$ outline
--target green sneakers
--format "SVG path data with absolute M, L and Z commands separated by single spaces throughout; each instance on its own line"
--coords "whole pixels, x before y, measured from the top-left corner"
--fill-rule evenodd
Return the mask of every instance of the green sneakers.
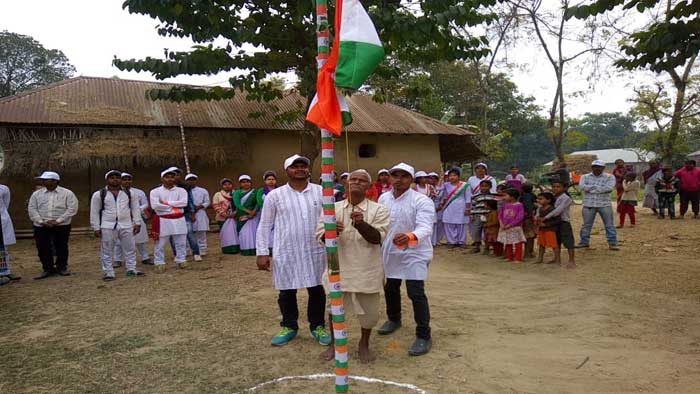
M 331 344 L 332 340 L 331 336 L 327 330 L 322 326 L 317 326 L 311 333 L 312 337 L 316 340 L 318 341 L 318 343 L 324 346 L 328 346 Z
M 285 345 L 293 339 L 297 334 L 297 330 L 293 330 L 287 327 L 283 327 L 272 339 L 271 344 L 274 346 L 281 346 Z

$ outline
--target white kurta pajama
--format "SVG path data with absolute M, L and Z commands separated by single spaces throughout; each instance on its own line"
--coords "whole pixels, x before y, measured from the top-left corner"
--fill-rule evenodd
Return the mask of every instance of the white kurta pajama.
M 318 286 L 322 284 L 326 266 L 325 248 L 317 242 L 315 237 L 317 224 L 322 211 L 322 186 L 310 183 L 301 193 L 297 191 L 287 184 L 269 192 L 266 197 L 256 235 L 256 252 L 258 256 L 269 256 L 270 231 L 274 226 L 274 239 L 272 265 L 272 274 L 274 286 L 278 290 L 302 289 Z
M 142 261 L 150 259 L 148 248 L 148 232 L 147 225 L 145 221 L 145 212 L 149 205 L 148 198 L 145 193 L 145 192 L 137 188 L 132 187 L 128 189 L 134 202 L 138 202 L 140 212 L 141 212 L 140 216 L 142 220 L 142 225 L 139 232 L 134 237 L 134 239 L 137 256 L 140 256 L 141 260 Z M 122 250 L 120 241 L 118 239 L 115 243 L 115 261 L 123 261 Z
M 9 255 L 7 252 L 7 246 L 16 244 L 16 239 L 13 224 L 8 212 L 11 198 L 10 189 L 4 185 L 0 185 L 0 225 L 2 229 L 2 238 L 5 249 L 5 263 L 0 262 L 0 276 L 10 275 L 11 273 L 9 262 Z
M 396 199 L 393 193 L 384 193 L 378 201 L 390 210 L 390 223 L 388 232 L 382 247 L 382 252 L 386 278 L 409 280 L 427 280 L 428 266 L 433 256 L 433 249 L 431 241 L 433 228 L 433 223 L 435 219 L 435 209 L 433 201 L 427 197 L 413 190 L 409 189 Z M 392 243 L 395 236 L 403 233 L 413 233 L 417 239 L 417 245 L 401 250 Z
M 447 183 L 443 185 L 444 191 L 444 195 L 443 200 L 445 205 L 442 211 L 442 221 L 444 224 L 444 229 L 448 244 L 457 245 L 463 245 L 466 241 L 466 226 L 469 222 L 469 216 L 465 215 L 471 201 L 471 191 L 468 183 L 460 182 L 457 186 Z M 453 192 L 457 187 L 457 191 Z
M 174 219 L 169 219 L 161 216 L 174 213 L 174 208 L 184 210 L 188 203 L 188 194 L 186 190 L 176 186 L 170 189 L 161 186 L 150 191 L 150 201 L 151 207 L 159 217 L 160 225 L 160 232 L 159 239 L 154 248 L 154 265 L 165 265 L 165 256 L 164 249 L 170 238 L 172 237 L 175 247 L 175 263 L 179 264 L 186 262 L 186 247 L 187 225 L 184 216 Z
M 196 211 L 195 217 L 195 221 L 192 223 L 193 231 L 199 247 L 200 255 L 206 255 L 207 247 L 207 233 L 210 227 L 209 217 L 208 216 L 206 210 L 211 204 L 210 200 L 209 193 L 206 189 L 197 186 L 192 189 L 193 202 L 195 206 L 203 205 L 203 208 Z
M 129 198 L 123 190 L 119 190 L 116 196 L 111 191 L 107 190 L 104 196 L 104 200 L 100 201 L 102 193 L 99 189 L 92 195 L 90 208 L 90 224 L 94 231 L 101 231 L 101 259 L 103 274 L 114 277 L 113 256 L 116 240 L 119 240 L 125 261 L 127 271 L 136 271 L 135 247 L 133 229 L 134 225 L 143 225 L 140 214 L 139 202 L 133 196 Z

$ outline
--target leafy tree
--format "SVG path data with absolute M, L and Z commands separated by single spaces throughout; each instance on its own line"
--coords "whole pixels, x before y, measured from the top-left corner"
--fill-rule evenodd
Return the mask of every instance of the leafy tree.
M 698 82 L 697 78 L 693 79 L 692 75 L 700 49 L 700 2 L 695 0 L 597 0 L 569 9 L 567 17 L 585 18 L 605 13 L 619 6 L 628 9 L 636 8 L 638 12 L 648 15 L 649 22 L 622 41 L 621 48 L 625 56 L 615 61 L 618 67 L 629 70 L 649 68 L 658 75 L 668 75 L 676 92 L 664 92 L 665 88 L 660 90 L 646 87 L 638 89 L 636 101 L 642 104 L 641 114 L 647 113 L 651 115 L 648 119 L 654 119 L 656 130 L 653 144 L 663 160 L 670 161 L 676 156 L 678 147 L 685 146 L 683 129 L 688 109 L 697 98 L 686 93 Z M 666 114 L 670 121 L 665 124 L 656 121 L 654 117 L 660 117 Z M 657 106 L 666 107 L 664 112 L 649 110 Z M 665 96 L 672 97 L 671 102 L 662 98 Z
M 565 151 L 570 152 L 576 150 L 593 150 L 638 147 L 641 140 L 644 135 L 637 130 L 636 121 L 635 117 L 630 115 L 625 115 L 616 111 L 615 113 L 586 113 L 582 116 L 568 121 L 569 133 L 569 140 L 565 146 Z M 573 143 L 571 136 L 574 133 L 578 133 L 578 143 Z
M 67 58 L 61 51 L 47 49 L 31 37 L 2 30 L 0 34 L 0 97 L 12 95 L 22 91 L 35 88 L 71 77 L 76 70 L 70 63 Z
M 169 99 L 179 101 L 228 98 L 236 94 L 236 90 L 245 90 L 248 100 L 269 101 L 281 97 L 282 93 L 271 84 L 264 83 L 269 74 L 293 71 L 298 78 L 298 89 L 307 99 L 307 107 L 315 92 L 316 68 L 316 47 L 314 5 L 313 0 L 218 0 L 196 1 L 170 0 L 126 0 L 122 6 L 131 13 L 144 14 L 159 20 L 158 34 L 167 37 L 188 37 L 198 44 L 188 51 L 174 52 L 166 50 L 163 58 L 148 57 L 141 60 L 123 60 L 115 58 L 114 63 L 119 69 L 151 72 L 159 80 L 183 74 L 212 74 L 236 69 L 247 70 L 247 74 L 229 79 L 233 89 L 216 88 L 198 89 L 182 87 L 154 90 L 149 93 L 151 99 Z M 417 62 L 464 59 L 482 56 L 489 50 L 484 47 L 485 37 L 464 37 L 455 31 L 455 26 L 474 26 L 493 19 L 482 7 L 494 4 L 497 0 L 433 1 L 372 0 L 363 2 L 376 26 L 388 57 L 402 61 Z M 301 146 L 311 149 L 318 141 L 308 141 Z M 225 46 L 214 46 L 214 39 L 226 40 Z M 315 158 L 319 151 L 304 152 Z M 247 47 L 254 47 L 256 51 L 247 51 Z M 318 133 L 312 132 L 315 139 Z

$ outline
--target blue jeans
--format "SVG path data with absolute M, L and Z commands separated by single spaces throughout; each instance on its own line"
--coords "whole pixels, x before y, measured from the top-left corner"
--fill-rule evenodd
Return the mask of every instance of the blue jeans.
M 193 255 L 200 255 L 199 245 L 194 233 L 193 228 L 192 222 L 186 219 L 187 231 L 187 242 L 191 250 Z M 174 242 L 171 236 L 170 243 L 174 253 L 175 251 L 175 247 Z
M 589 245 L 590 241 L 590 236 L 593 224 L 597 213 L 601 218 L 605 227 L 606 238 L 609 245 L 617 245 L 616 230 L 614 222 L 614 218 L 613 211 L 611 206 L 603 207 L 586 207 L 584 206 L 582 210 L 582 214 L 584 222 L 580 232 L 580 245 Z

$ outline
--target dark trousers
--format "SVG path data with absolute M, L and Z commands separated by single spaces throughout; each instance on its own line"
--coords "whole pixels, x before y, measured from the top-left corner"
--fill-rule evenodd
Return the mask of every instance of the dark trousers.
M 323 285 L 307 288 L 308 296 L 307 314 L 310 325 L 310 329 L 312 330 L 319 326 L 325 326 L 325 314 L 326 296 Z M 298 330 L 298 323 L 299 313 L 297 301 L 297 289 L 292 289 L 288 290 L 279 290 L 278 303 L 282 316 L 281 326 L 289 328 L 294 330 Z
M 700 191 L 684 191 L 680 190 L 680 215 L 682 216 L 686 214 L 688 210 L 689 202 L 692 206 L 692 210 L 695 215 L 698 215 L 700 212 Z
M 431 338 L 430 319 L 430 314 L 428 300 L 424 288 L 424 281 L 420 280 L 406 280 L 406 285 L 408 296 L 412 302 L 416 327 L 416 337 L 421 338 L 426 340 Z M 401 322 L 401 294 L 400 292 L 402 280 L 400 279 L 387 278 L 384 288 L 388 319 L 394 322 Z
M 667 209 L 669 217 L 675 218 L 675 200 L 676 194 L 664 193 L 658 193 L 658 208 L 659 216 L 663 218 L 665 215 L 664 213 Z
M 68 265 L 68 244 L 71 226 L 69 225 L 62 225 L 64 226 L 44 227 L 33 226 L 34 231 L 35 241 L 39 258 L 42 264 L 43 271 L 48 272 L 54 272 L 66 270 Z

